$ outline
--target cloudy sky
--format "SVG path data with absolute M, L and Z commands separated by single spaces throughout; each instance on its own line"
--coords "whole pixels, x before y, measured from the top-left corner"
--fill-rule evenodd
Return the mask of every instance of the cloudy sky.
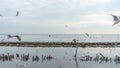
M 0 18 L 0 33 L 29 33 L 38 34 L 42 33 L 57 34 L 80 34 L 84 33 L 99 34 L 120 34 L 120 24 L 116 25 L 113 28 L 112 26 L 114 22 L 113 23 L 113 18 L 108 14 L 112 14 L 120 16 L 120 1 L 118 0 L 0 0 L 0 14 L 4 15 L 1 17 Z M 17 11 L 19 11 L 19 16 L 15 16 Z

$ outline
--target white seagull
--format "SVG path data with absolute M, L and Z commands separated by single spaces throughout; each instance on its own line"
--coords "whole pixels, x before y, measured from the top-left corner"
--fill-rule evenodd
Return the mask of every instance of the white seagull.
M 118 16 L 110 14 L 112 16 L 113 16 L 114 21 L 115 21 L 113 25 L 111 26 L 115 26 L 114 25 L 119 23 L 120 21 L 120 15 L 118 19 Z

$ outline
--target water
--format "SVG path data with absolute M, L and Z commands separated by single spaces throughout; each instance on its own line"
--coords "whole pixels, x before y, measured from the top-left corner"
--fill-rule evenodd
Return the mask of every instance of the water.
M 21 36 L 22 41 L 31 42 L 70 42 L 74 39 L 80 40 L 78 41 L 80 42 L 119 42 L 120 40 L 120 35 L 118 34 L 89 34 L 89 36 L 88 36 L 85 34 L 19 34 L 20 38 Z M 19 41 L 15 38 L 11 38 L 9 39 L 7 38 L 7 34 L 1 34 L 0 36 L 0 40 L 3 42 L 14 42 Z M 13 35 L 15 35 L 14 33 Z
M 0 67 L 5 68 L 21 68 L 19 67 L 26 64 L 28 65 L 24 68 L 97 68 L 95 67 L 100 68 L 107 68 L 105 67 L 114 68 L 119 68 L 120 66 L 120 48 L 81 48 L 79 47 L 78 49 L 76 58 L 73 56 L 75 56 L 75 52 L 76 48 L 69 47 L 63 48 L 65 47 L 54 47 L 56 48 L 51 47 L 47 48 L 49 47 L 42 48 L 44 47 L 0 47 Z M 5 58 L 5 56 L 9 57 L 9 59 Z M 10 56 L 15 56 L 11 58 L 10 57 Z M 20 67 L 23 68 L 25 67 Z M 91 60 L 90 58 L 91 56 Z
M 120 48 L 115 47 L 113 48 L 101 48 L 99 47 L 95 48 L 89 47 L 91 48 L 85 47 L 87 48 L 82 48 L 78 47 L 78 50 L 75 58 L 75 54 L 76 48 L 68 47 L 5 47 L 1 46 L 0 49 L 0 67 L 5 68 L 97 68 L 107 68 L 105 67 L 114 68 L 119 68 L 120 66 Z M 22 41 L 33 42 L 70 42 L 74 39 L 78 39 L 80 43 L 81 42 L 119 42 L 120 40 L 120 35 L 115 34 L 113 35 L 108 34 L 110 35 L 104 34 L 106 35 L 94 34 L 89 34 L 89 36 L 88 36 L 84 34 L 25 34 L 21 34 L 19 35 L 22 39 Z M 1 34 L 0 37 L 1 42 L 14 42 L 19 41 L 15 38 L 12 38 L 8 39 L 6 34 Z M 25 66 L 27 67 L 24 67 Z

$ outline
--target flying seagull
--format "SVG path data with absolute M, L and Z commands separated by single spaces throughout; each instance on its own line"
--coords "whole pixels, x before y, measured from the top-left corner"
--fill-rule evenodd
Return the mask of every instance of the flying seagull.
M 19 11 L 17 11 L 16 16 L 20 15 L 19 14 Z
M 21 40 L 20 36 L 16 35 L 13 36 L 9 35 L 8 34 L 8 39 L 11 38 L 16 37 L 20 42 Z
M 112 17 L 113 15 L 113 20 L 115 21 L 113 25 L 111 26 L 115 26 L 114 25 L 119 23 L 120 21 L 120 15 L 118 19 L 118 16 L 110 14 Z

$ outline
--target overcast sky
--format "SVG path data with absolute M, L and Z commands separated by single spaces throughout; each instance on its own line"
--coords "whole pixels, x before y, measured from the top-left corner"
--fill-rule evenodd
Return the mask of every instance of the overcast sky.
M 58 34 L 80 34 L 84 33 L 101 34 L 120 34 L 120 24 L 116 25 L 113 28 L 112 26 L 114 22 L 113 23 L 113 18 L 108 14 L 112 14 L 120 16 L 120 0 L 0 0 L 0 14 L 4 15 L 2 16 L 4 17 L 0 17 L 0 33 L 30 33 L 37 34 L 41 33 Z M 15 16 L 17 11 L 19 11 L 19 16 Z

